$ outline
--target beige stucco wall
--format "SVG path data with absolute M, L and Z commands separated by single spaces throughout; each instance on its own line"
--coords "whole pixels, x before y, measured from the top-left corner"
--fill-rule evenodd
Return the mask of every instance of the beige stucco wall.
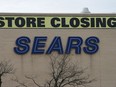
M 0 31 L 0 60 L 10 60 L 14 65 L 14 66 L 16 69 L 15 76 L 16 74 L 21 81 L 25 81 L 26 80 L 22 77 L 25 75 L 31 75 L 33 74 L 37 76 L 36 80 L 40 83 L 44 82 L 45 79 L 47 79 L 49 70 L 49 59 L 48 55 L 31 55 L 31 51 L 24 55 L 18 55 L 15 53 L 14 53 L 13 49 L 15 46 L 15 42 L 18 37 L 23 36 L 29 36 L 27 37 L 31 38 L 31 45 L 33 44 L 33 40 L 35 36 L 46 36 L 48 37 L 48 41 L 46 43 L 46 50 L 50 44 L 50 43 L 54 37 L 55 36 L 60 36 L 62 39 L 64 49 L 65 47 L 67 42 L 67 38 L 70 36 L 79 36 L 83 38 L 84 40 L 88 37 L 93 36 L 97 36 L 100 40 L 99 46 L 99 50 L 96 54 L 92 55 L 85 54 L 83 51 L 82 54 L 78 55 L 75 55 L 73 52 L 70 56 L 78 59 L 78 63 L 83 67 L 88 67 L 89 70 L 93 77 L 94 77 L 98 80 L 92 84 L 91 83 L 92 87 L 115 87 L 116 85 L 116 38 L 115 40 L 116 34 L 116 30 L 112 29 L 89 29 L 81 29 L 83 30 L 75 29 L 61 29 L 63 30 L 57 29 L 39 29 L 35 30 L 31 29 L 8 29 L 3 29 L 1 30 Z M 15 83 L 10 79 L 14 77 L 11 75 L 9 76 L 8 74 L 9 78 L 7 78 L 7 76 L 2 78 L 3 80 L 3 87 L 15 87 L 16 83 Z
M 70 58 L 75 58 L 76 61 L 79 66 L 84 67 L 82 68 L 88 67 L 88 71 L 91 75 L 91 76 L 96 78 L 96 80 L 94 83 L 90 84 L 91 86 L 92 87 L 116 87 L 116 62 L 115 64 L 116 58 L 116 38 L 115 40 L 116 34 L 116 30 L 114 29 L 88 29 L 84 28 L 86 29 L 1 29 L 0 32 L 0 61 L 5 60 L 10 60 L 10 61 L 14 66 L 14 68 L 16 68 L 15 74 L 21 82 L 23 82 L 28 83 L 29 81 L 23 77 L 26 75 L 32 75 L 36 77 L 35 80 L 41 84 L 43 84 L 48 77 L 48 73 L 50 72 L 49 59 L 49 55 L 31 55 L 31 49 L 27 54 L 23 55 L 17 55 L 13 50 L 13 49 L 16 45 L 15 44 L 16 39 L 21 36 L 29 36 L 27 37 L 31 38 L 31 46 L 32 48 L 34 37 L 37 36 L 47 36 L 48 38 L 47 42 L 46 43 L 46 48 L 45 48 L 46 50 L 49 46 L 55 35 L 56 36 L 60 36 L 62 39 L 64 49 L 66 48 L 67 38 L 70 36 L 79 36 L 83 38 L 84 41 L 87 37 L 94 36 L 98 37 L 100 40 L 99 46 L 99 50 L 96 54 L 92 55 L 85 54 L 82 50 L 82 54 L 77 55 L 72 52 L 72 53 L 70 56 Z M 33 16 L 31 15 L 38 16 L 65 16 L 63 17 L 68 16 L 74 17 L 76 16 L 81 17 L 79 16 L 94 17 L 94 16 L 103 17 L 101 16 L 107 17 L 111 16 L 115 17 L 116 15 L 116 14 L 28 14 L 22 13 L 24 14 L 14 13 L 0 13 L 0 16 Z M 3 81 L 2 87 L 16 87 L 17 83 L 11 80 L 13 77 L 14 79 L 14 75 L 6 75 L 2 77 L 2 81 Z M 30 83 L 30 87 L 34 87 L 36 86 L 31 86 L 32 84 L 31 85 Z

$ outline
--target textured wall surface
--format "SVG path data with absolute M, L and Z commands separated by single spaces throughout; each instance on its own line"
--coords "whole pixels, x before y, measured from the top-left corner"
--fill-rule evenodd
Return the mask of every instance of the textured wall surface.
M 73 63 L 77 63 L 77 65 L 83 68 L 87 68 L 87 73 L 91 75 L 91 78 L 95 78 L 97 80 L 86 87 L 116 87 L 116 62 L 115 64 L 116 58 L 116 41 L 115 36 L 116 38 L 116 32 L 115 28 L 109 29 L 85 29 L 87 28 L 81 29 L 65 29 L 19 29 L 9 29 L 2 28 L 0 31 L 0 62 L 5 60 L 12 64 L 13 64 L 13 68 L 16 69 L 14 73 L 15 74 L 6 74 L 3 76 L 2 77 L 2 87 L 24 87 L 22 86 L 18 86 L 19 84 L 11 79 L 15 79 L 17 76 L 17 79 L 22 83 L 24 83 L 29 85 L 29 87 L 38 87 L 34 85 L 33 85 L 31 80 L 25 78 L 25 76 L 29 76 L 34 77 L 37 83 L 42 84 L 48 79 L 49 79 L 50 67 L 50 55 L 44 54 L 41 55 L 37 54 L 31 54 L 31 50 L 33 45 L 34 37 L 37 36 L 46 36 L 48 37 L 46 43 L 45 50 L 47 50 L 52 41 L 55 36 L 60 36 L 61 38 L 64 50 L 65 50 L 67 42 L 68 37 L 71 36 L 77 36 L 82 37 L 83 41 L 85 41 L 88 37 L 93 36 L 95 36 L 99 38 L 100 39 L 99 48 L 98 52 L 92 55 L 87 54 L 83 52 L 83 49 L 81 54 L 75 54 L 73 49 L 69 57 L 70 58 L 74 59 Z M 72 17 L 114 17 L 115 19 L 115 14 L 29 14 L 21 13 L 23 14 L 15 13 L 0 13 L 0 16 L 25 16 L 43 16 L 58 17 L 62 16 L 63 17 L 67 16 Z M 27 54 L 21 55 L 16 54 L 13 49 L 17 46 L 16 45 L 15 43 L 17 38 L 21 37 L 22 36 L 26 36 L 30 38 L 31 40 L 30 46 L 30 50 Z M 86 46 L 85 45 L 83 42 L 82 47 Z M 56 53 L 52 53 L 56 55 L 58 54 Z
M 48 48 L 54 36 L 60 36 L 62 39 L 64 49 L 65 47 L 67 42 L 67 38 L 70 36 L 79 36 L 83 38 L 84 41 L 87 37 L 94 36 L 98 37 L 100 40 L 99 46 L 99 50 L 96 54 L 92 55 L 85 54 L 83 51 L 80 55 L 76 54 L 75 55 L 73 51 L 70 57 L 77 59 L 80 66 L 81 65 L 83 67 L 88 67 L 88 68 L 90 72 L 93 77 L 97 77 L 95 78 L 98 80 L 91 84 L 92 86 L 93 87 L 115 87 L 116 85 L 116 43 L 116 38 L 115 40 L 116 34 L 116 30 L 110 29 L 92 29 L 79 30 L 73 29 L 75 30 L 67 29 L 62 30 L 58 29 L 55 30 L 51 29 L 32 30 L 32 29 L 27 30 L 25 29 L 20 30 L 18 29 L 15 30 L 11 29 L 4 29 L 0 30 L 0 60 L 10 60 L 16 69 L 15 74 L 22 82 L 25 81 L 24 76 L 25 75 L 35 75 L 37 76 L 36 80 L 40 83 L 43 83 L 48 76 L 48 72 L 50 71 L 49 66 L 49 56 L 45 54 L 46 55 L 31 55 L 31 49 L 27 54 L 23 55 L 17 55 L 13 50 L 13 49 L 16 45 L 15 44 L 16 39 L 21 36 L 29 36 L 27 37 L 31 38 L 31 42 L 30 47 L 32 47 L 33 41 L 35 36 L 47 36 L 48 38 L 47 42 L 46 43 L 46 49 Z M 3 80 L 3 87 L 16 87 L 16 83 L 10 80 L 13 78 L 13 75 L 7 75 L 2 78 Z

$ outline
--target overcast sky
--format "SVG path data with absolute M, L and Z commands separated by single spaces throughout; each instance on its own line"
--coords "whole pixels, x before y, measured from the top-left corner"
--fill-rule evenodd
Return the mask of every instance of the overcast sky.
M 116 0 L 0 0 L 0 12 L 14 12 L 29 13 L 33 13 L 31 12 L 36 13 L 80 13 L 84 7 L 88 7 L 92 14 L 93 13 L 116 13 Z

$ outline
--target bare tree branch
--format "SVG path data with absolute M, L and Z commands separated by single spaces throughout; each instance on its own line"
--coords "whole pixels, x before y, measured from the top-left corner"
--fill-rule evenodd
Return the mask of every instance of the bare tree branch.
M 13 74 L 15 71 L 14 67 L 13 69 L 13 64 L 9 63 L 11 62 L 9 61 L 3 60 L 5 61 L 0 61 L 0 87 L 1 87 L 2 83 L 2 76 L 6 75 L 7 74 Z
M 10 63 L 10 61 L 4 61 L 6 60 L 0 62 L 0 75 L 7 74 L 13 74 L 15 70 L 13 67 L 13 64 Z
M 85 69 L 83 69 L 79 67 L 78 66 L 78 65 L 72 63 L 70 57 L 69 59 L 69 55 L 59 55 L 59 58 L 58 56 L 55 58 L 51 56 L 50 55 L 51 64 L 50 62 L 51 66 L 51 75 L 50 73 L 51 80 L 47 81 L 48 87 L 67 87 L 69 85 L 75 87 L 80 85 L 85 86 L 93 81 L 95 80 L 91 79 L 90 81 L 89 75 L 86 74 Z
M 11 80 L 17 82 L 19 85 L 15 87 L 21 87 L 19 86 L 28 87 L 24 82 L 20 82 L 16 76 L 15 75 L 15 79 L 11 79 Z
M 85 72 L 87 68 L 84 69 L 78 66 L 78 64 L 76 64 L 70 60 L 72 59 L 68 57 L 70 56 L 68 55 L 60 55 L 55 56 L 50 55 L 50 61 L 51 71 L 49 75 L 50 75 L 50 79 L 48 80 L 47 81 L 44 85 L 40 85 L 39 83 L 35 82 L 37 81 L 33 78 L 35 77 L 25 76 L 25 78 L 31 80 L 33 84 L 37 86 L 38 87 L 87 87 L 88 84 L 93 82 L 94 81 L 96 80 L 94 79 L 90 79 L 90 76 Z M 13 81 L 17 81 L 15 82 L 19 83 L 19 85 L 26 87 L 28 86 L 24 84 L 26 83 L 22 83 L 16 79 Z
M 25 76 L 25 78 L 32 80 L 32 81 L 36 86 L 41 87 L 43 86 L 41 86 L 35 81 L 33 77 Z

